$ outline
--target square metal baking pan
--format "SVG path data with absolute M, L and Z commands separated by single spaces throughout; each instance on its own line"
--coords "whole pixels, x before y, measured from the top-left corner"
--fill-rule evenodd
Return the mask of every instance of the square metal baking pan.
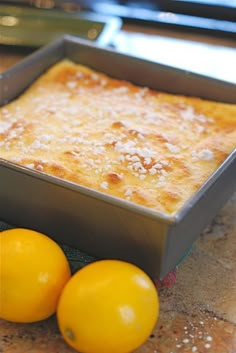
M 0 219 L 12 225 L 32 228 L 43 232 L 60 242 L 74 246 L 85 252 L 103 258 L 118 258 L 135 263 L 151 275 L 162 278 L 175 266 L 197 238 L 201 232 L 236 188 L 236 151 L 234 151 L 177 213 L 172 216 L 122 200 L 82 186 L 32 170 L 14 164 L 0 159 Z M 100 47 L 93 43 L 70 36 L 66 36 L 38 50 L 0 76 L 0 106 L 18 96 L 41 74 L 53 64 L 65 57 L 117 78 L 127 80 L 139 85 L 178 94 L 192 95 L 214 100 L 235 103 L 236 97 L 235 85 L 126 55 Z

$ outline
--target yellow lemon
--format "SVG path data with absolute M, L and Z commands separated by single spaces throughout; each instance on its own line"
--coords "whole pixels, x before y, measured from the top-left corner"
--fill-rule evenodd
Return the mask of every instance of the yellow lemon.
M 158 318 L 159 310 L 159 301 L 157 291 L 151 279 L 139 268 L 129 263 L 116 260 L 101 260 L 88 265 L 73 275 L 66 285 L 63 290 L 58 304 L 57 315 L 59 327 L 62 334 L 66 342 L 81 353 L 127 353 L 132 351 L 141 345 L 148 338 L 152 331 Z
M 0 232 L 0 318 L 15 322 L 33 322 L 43 320 L 55 313 L 59 297 L 63 288 L 71 276 L 69 264 L 64 253 L 57 243 L 47 236 L 38 232 L 27 229 L 17 228 Z

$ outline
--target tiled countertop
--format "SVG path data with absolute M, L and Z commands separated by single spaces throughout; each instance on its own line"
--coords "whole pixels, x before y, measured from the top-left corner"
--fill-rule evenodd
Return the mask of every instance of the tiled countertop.
M 157 325 L 148 341 L 135 352 L 140 353 L 236 353 L 236 193 L 219 212 L 211 224 L 203 233 L 194 245 L 193 250 L 177 269 L 177 281 L 171 287 L 159 290 L 160 300 L 160 315 Z M 69 353 L 76 352 L 64 342 L 59 333 L 54 316 L 48 320 L 33 324 L 18 324 L 10 323 L 0 320 L 0 353 Z M 30 52 L 30 50 L 22 50 L 18 51 L 13 48 L 0 47 L 0 72 L 5 70 Z M 229 55 L 224 58 L 229 63 L 235 58 L 236 52 L 231 42 L 219 48 Z M 120 42 L 122 36 L 129 41 L 132 39 L 125 31 L 117 40 L 119 48 L 124 51 L 129 51 L 131 47 Z M 221 75 L 228 75 L 228 70 L 218 58 L 214 64 L 218 73 L 221 64 L 222 66 Z M 205 45 L 207 50 L 213 54 L 220 43 L 212 43 L 212 47 Z M 157 49 L 155 60 L 164 60 L 163 53 L 159 57 Z M 137 34 L 133 34 L 133 43 L 137 43 Z M 156 36 L 160 46 L 164 39 Z M 235 80 L 231 74 L 230 81 Z M 146 37 L 142 36 L 142 40 L 146 41 Z M 171 45 L 166 41 L 165 46 Z
M 193 250 L 185 260 L 177 269 L 177 281 L 171 287 L 159 290 L 160 300 L 160 315 L 157 325 L 148 341 L 135 352 L 140 353 L 236 353 L 236 348 L 236 195 L 226 204 L 194 245 Z M 76 352 L 64 342 L 59 333 L 56 322 L 55 316 L 46 321 L 32 324 L 17 324 L 0 321 L 0 353 L 69 353 Z

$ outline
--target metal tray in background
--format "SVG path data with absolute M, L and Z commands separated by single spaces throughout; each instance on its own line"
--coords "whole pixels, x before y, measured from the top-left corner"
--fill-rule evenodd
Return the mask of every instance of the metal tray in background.
M 173 269 L 212 218 L 236 188 L 236 151 L 234 151 L 194 195 L 186 203 L 181 210 L 172 216 L 104 194 L 100 192 L 2 160 L 0 160 L 0 219 L 12 225 L 31 228 L 44 232 L 59 242 L 74 246 L 90 254 L 107 258 L 118 258 L 135 263 L 151 275 L 163 278 L 169 270 Z M 118 53 L 112 50 L 99 47 L 93 43 L 70 36 L 66 36 L 38 50 L 3 74 L 0 80 L 0 105 L 12 100 L 24 90 L 42 73 L 53 64 L 65 57 L 117 78 L 127 80 L 139 85 L 179 94 L 192 95 L 214 100 L 235 103 L 236 95 L 235 85 L 221 81 Z
M 68 34 L 96 42 L 100 45 L 108 45 L 121 27 L 122 23 L 120 18 L 113 16 L 92 13 L 87 11 L 65 12 L 65 11 L 41 9 L 23 6 L 1 5 L 0 3 L 0 44 L 7 45 L 34 47 L 38 47 L 45 45 L 63 35 Z

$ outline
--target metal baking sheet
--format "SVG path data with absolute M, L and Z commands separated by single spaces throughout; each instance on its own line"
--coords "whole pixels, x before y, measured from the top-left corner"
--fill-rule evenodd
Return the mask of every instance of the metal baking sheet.
M 201 232 L 236 188 L 236 151 L 234 151 L 183 207 L 179 212 L 172 216 L 119 199 L 88 188 L 10 163 L 0 159 L 0 220 L 16 226 L 27 227 L 44 232 L 56 240 L 76 247 L 90 254 L 105 258 L 118 258 L 132 262 L 141 267 L 152 276 L 162 278 L 175 266 L 197 238 Z M 236 90 L 235 85 L 163 65 L 147 61 L 99 47 L 92 43 L 70 36 L 66 36 L 38 50 L 0 76 L 0 105 L 3 105 L 17 96 L 50 66 L 65 57 L 120 79 L 128 80 L 136 84 L 178 94 L 192 95 L 214 100 L 236 103 Z
M 121 28 L 122 22 L 118 17 L 106 15 L 95 14 L 91 12 L 81 11 L 77 11 L 72 13 L 63 11 L 55 10 L 39 9 L 23 6 L 0 5 L 0 44 L 33 47 L 39 47 L 48 43 L 65 34 L 75 35 L 88 40 L 94 41 L 102 45 L 108 45 L 113 38 L 115 33 Z

